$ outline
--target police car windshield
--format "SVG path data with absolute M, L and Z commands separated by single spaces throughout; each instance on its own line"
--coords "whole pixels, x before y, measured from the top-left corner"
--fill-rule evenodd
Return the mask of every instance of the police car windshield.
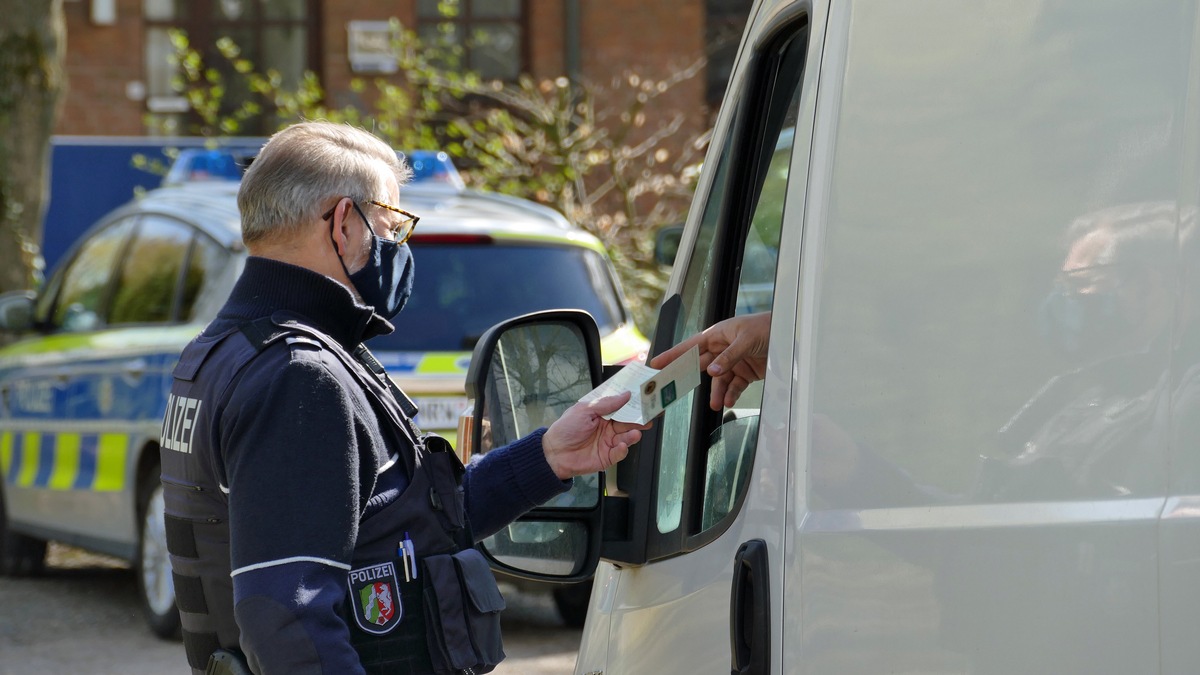
M 397 329 L 394 333 L 371 340 L 368 344 L 374 351 L 468 351 L 483 332 L 500 321 L 530 312 L 548 309 L 573 308 L 586 310 L 596 319 L 601 336 L 613 332 L 623 320 L 624 314 L 605 260 L 598 252 L 574 246 L 422 243 L 415 240 L 411 243 L 416 267 L 413 293 L 403 312 L 394 319 Z

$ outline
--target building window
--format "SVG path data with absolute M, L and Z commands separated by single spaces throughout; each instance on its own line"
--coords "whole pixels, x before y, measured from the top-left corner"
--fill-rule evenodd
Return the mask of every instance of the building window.
M 426 44 L 447 47 L 444 66 L 452 67 L 459 63 L 468 70 L 476 72 L 485 78 L 513 81 L 526 69 L 525 42 L 525 0 L 418 0 L 418 35 Z
M 221 56 L 217 48 L 218 41 L 228 37 L 240 48 L 240 57 L 250 61 L 258 72 L 279 71 L 284 87 L 295 87 L 306 70 L 317 70 L 319 63 L 317 20 L 319 0 L 142 0 L 146 36 L 147 108 L 175 125 L 174 133 L 186 133 L 191 112 L 186 102 L 172 89 L 172 79 L 180 73 L 168 58 L 172 51 L 169 33 L 173 28 L 186 32 L 191 47 L 202 55 L 209 67 L 215 68 L 225 76 L 228 90 L 219 110 L 224 116 L 239 108 L 252 97 L 230 62 Z M 237 134 L 256 135 L 270 132 L 275 124 L 268 111 L 247 119 Z
M 732 71 L 741 37 L 747 23 L 753 0 L 706 0 L 707 10 L 706 37 L 706 50 L 708 61 L 706 76 L 706 98 L 708 103 L 715 108 L 720 104 Z

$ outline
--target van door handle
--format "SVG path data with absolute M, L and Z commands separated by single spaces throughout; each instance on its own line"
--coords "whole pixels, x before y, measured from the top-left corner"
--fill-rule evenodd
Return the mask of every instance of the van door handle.
M 768 549 L 764 540 L 754 539 L 743 543 L 736 554 L 731 592 L 730 621 L 731 661 L 731 675 L 764 675 L 770 671 L 770 649 L 771 623 Z

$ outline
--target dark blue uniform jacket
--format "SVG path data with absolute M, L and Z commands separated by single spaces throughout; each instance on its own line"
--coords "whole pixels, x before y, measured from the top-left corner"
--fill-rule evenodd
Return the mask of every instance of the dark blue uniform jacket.
M 404 461 L 394 461 L 397 452 L 411 449 L 389 447 L 377 416 L 355 393 L 356 384 L 329 353 L 316 348 L 267 349 L 245 367 L 245 373 L 218 405 L 209 434 L 211 446 L 220 450 L 228 493 L 233 603 L 243 649 L 251 663 L 267 672 L 362 673 L 346 624 L 335 607 L 346 595 L 346 576 L 356 545 L 357 527 L 364 516 L 393 502 L 407 486 Z M 328 335 L 350 352 L 365 339 L 392 331 L 392 325 L 357 302 L 344 286 L 307 269 L 252 256 L 224 307 L 204 335 L 218 335 L 244 323 L 282 311 L 304 318 L 304 323 Z M 541 430 L 513 444 L 488 453 L 468 467 L 464 481 L 468 519 L 476 541 L 486 538 L 521 514 L 570 487 L 555 476 L 542 454 Z M 404 326 L 401 314 L 400 330 L 421 330 L 420 325 Z

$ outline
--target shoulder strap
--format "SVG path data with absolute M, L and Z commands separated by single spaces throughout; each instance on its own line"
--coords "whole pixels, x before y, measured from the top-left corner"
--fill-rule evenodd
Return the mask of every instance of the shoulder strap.
M 190 342 L 181 353 L 180 358 L 172 372 L 174 378 L 189 382 L 194 381 L 199 370 L 214 349 L 226 338 L 235 331 L 231 329 L 213 336 L 199 336 Z
M 378 370 L 355 357 L 333 339 L 289 314 L 278 311 L 266 320 L 272 325 L 262 325 L 263 318 L 250 323 L 250 333 L 246 335 L 253 342 L 257 340 L 266 346 L 282 338 L 300 336 L 313 340 L 336 357 L 379 405 L 383 412 L 391 418 L 402 431 L 414 448 L 421 447 L 421 433 L 411 419 L 411 415 L 415 415 L 417 408 L 390 378 L 375 358 L 371 358 Z M 392 395 L 393 405 L 389 405 L 375 388 L 384 386 Z M 376 378 L 373 383 L 361 376 L 361 371 L 356 366 L 367 369 Z M 369 355 L 369 351 L 360 345 L 359 349 Z
M 240 324 L 238 328 L 259 353 L 274 342 L 295 332 L 292 328 L 278 325 L 273 321 L 271 315 Z
M 419 410 L 418 406 L 399 388 L 387 373 L 384 367 L 365 345 L 359 344 L 352 356 L 384 381 L 407 416 L 411 418 L 415 416 Z

